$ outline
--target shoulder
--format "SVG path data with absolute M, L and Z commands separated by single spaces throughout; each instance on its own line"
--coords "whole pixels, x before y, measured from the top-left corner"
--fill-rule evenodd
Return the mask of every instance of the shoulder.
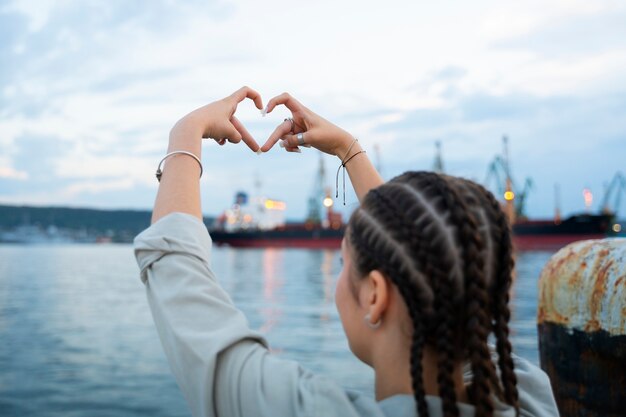
M 215 396 L 219 415 L 252 415 L 275 416 L 380 417 L 386 417 L 378 403 L 373 398 L 358 392 L 346 390 L 329 377 L 311 372 L 295 361 L 276 356 L 263 347 L 251 341 L 244 341 L 222 353 L 218 374 L 222 376 L 216 387 Z
M 525 416 L 559 416 L 550 381 L 546 373 L 537 366 L 518 356 L 513 355 L 514 364 L 520 403 L 520 415 Z

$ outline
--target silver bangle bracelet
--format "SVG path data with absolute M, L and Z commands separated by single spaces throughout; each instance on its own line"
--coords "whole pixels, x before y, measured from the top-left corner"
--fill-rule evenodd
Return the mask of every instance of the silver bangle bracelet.
M 174 151 L 165 155 L 159 163 L 158 166 L 156 173 L 156 177 L 159 182 L 160 182 L 163 172 L 161 168 L 162 165 L 165 160 L 169 157 L 176 154 L 184 154 L 193 157 L 198 163 L 200 167 L 200 179 L 202 176 L 203 172 L 203 168 L 202 164 L 200 160 L 197 156 L 190 152 L 186 151 Z

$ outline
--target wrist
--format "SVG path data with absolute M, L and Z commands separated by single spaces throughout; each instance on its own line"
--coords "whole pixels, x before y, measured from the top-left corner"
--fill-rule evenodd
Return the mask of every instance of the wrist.
M 181 147 L 185 148 L 192 147 L 200 147 L 202 142 L 203 132 L 200 126 L 187 116 L 177 122 L 170 131 L 169 140 L 170 148 L 177 147 Z
M 342 161 L 348 157 L 355 152 L 356 152 L 362 149 L 356 138 L 349 134 L 346 131 L 344 137 L 341 139 L 340 144 L 336 149 L 335 155 Z

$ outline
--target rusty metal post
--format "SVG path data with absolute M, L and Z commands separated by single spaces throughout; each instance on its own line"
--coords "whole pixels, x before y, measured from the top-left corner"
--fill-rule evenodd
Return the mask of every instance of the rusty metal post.
M 626 239 L 605 239 L 576 242 L 562 249 L 551 258 L 542 271 L 539 283 L 538 329 L 541 366 L 549 375 L 560 412 L 563 417 L 578 416 L 596 416 L 609 417 L 626 415 Z

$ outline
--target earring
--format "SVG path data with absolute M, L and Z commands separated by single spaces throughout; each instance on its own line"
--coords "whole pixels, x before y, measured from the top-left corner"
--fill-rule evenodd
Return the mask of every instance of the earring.
M 380 319 L 376 322 L 375 323 L 371 323 L 371 316 L 369 313 L 365 315 L 364 320 L 368 327 L 372 329 L 378 329 L 380 326 L 382 322 L 382 319 L 378 318 Z

